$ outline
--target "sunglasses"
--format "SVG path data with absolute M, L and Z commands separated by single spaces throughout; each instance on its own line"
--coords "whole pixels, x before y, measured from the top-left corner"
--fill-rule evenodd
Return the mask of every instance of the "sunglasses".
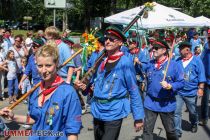
M 22 42 L 19 40 L 14 40 L 17 42 Z
M 157 51 L 157 50 L 161 48 L 156 46 L 152 48 L 153 51 L 153 49 Z
M 36 49 L 40 47 L 36 45 L 32 45 L 32 48 Z
M 104 37 L 105 41 L 110 40 L 108 41 L 114 42 L 115 40 L 119 40 L 117 38 L 113 37 Z
M 136 44 L 138 43 L 134 41 L 130 41 L 127 43 L 132 44 Z

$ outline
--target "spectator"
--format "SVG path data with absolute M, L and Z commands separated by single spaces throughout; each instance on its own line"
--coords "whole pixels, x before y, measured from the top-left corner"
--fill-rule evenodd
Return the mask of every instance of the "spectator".
M 23 93 L 21 94 L 24 94 L 30 90 L 31 88 L 31 84 L 28 77 L 26 79 L 21 82 L 22 86 L 21 92 Z M 24 73 L 26 68 L 27 60 L 27 58 L 26 57 L 22 57 L 21 60 L 21 64 L 22 68 L 21 66 L 21 72 Z M 27 104 L 27 100 L 24 100 L 24 103 Z
M 34 32 L 31 31 L 27 32 L 27 37 L 25 41 L 25 45 L 26 45 L 28 51 L 29 51 L 31 47 L 33 42 L 32 37 L 33 37 L 33 33 Z
M 18 86 L 17 71 L 18 69 L 14 54 L 14 51 L 13 50 L 9 50 L 7 56 L 7 60 L 4 62 L 7 64 L 8 70 L 7 76 L 8 84 L 8 89 L 9 99 L 9 103 L 12 104 L 14 100 L 15 102 L 17 97 L 18 91 Z
M 6 69 L 4 65 L 1 65 L 4 63 L 5 59 L 5 57 L 3 53 L 3 48 L 1 47 L 0 48 L 0 99 L 2 102 L 5 98 L 4 97 L 4 87 L 5 73 L 5 69 Z M 0 35 L 0 46 L 1 46 L 1 45 L 3 42 L 3 37 L 4 36 Z
M 13 46 L 14 47 L 9 48 L 10 51 L 11 49 L 14 53 L 14 56 L 17 63 L 18 69 L 17 68 L 17 73 L 18 81 L 21 77 L 21 70 L 20 72 L 21 64 L 21 57 L 29 56 L 28 55 L 28 51 L 26 47 L 25 45 L 24 47 L 23 43 L 22 45 L 23 41 L 22 35 L 16 35 L 15 38 L 15 42 Z

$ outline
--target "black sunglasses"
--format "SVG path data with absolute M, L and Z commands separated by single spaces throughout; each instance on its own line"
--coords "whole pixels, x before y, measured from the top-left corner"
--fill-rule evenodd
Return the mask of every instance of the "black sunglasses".
M 111 37 L 107 37 L 105 36 L 104 38 L 106 42 L 108 39 L 112 42 L 115 42 L 113 41 L 117 40 L 117 38 Z
M 156 46 L 152 48 L 153 51 L 153 49 L 157 51 L 157 50 L 161 48 Z
M 32 44 L 32 48 L 36 49 L 34 48 L 39 48 L 39 45 L 38 45 L 34 43 Z
M 132 44 L 136 44 L 138 43 L 134 41 L 130 41 L 127 43 Z

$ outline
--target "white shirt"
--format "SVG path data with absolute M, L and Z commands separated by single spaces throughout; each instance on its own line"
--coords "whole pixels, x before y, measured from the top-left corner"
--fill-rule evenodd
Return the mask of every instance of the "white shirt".
M 13 47 L 15 46 L 11 47 L 10 46 L 9 50 L 13 50 L 14 52 L 15 59 L 17 63 L 18 69 L 18 73 L 20 73 L 21 63 L 21 57 L 24 57 L 25 55 L 24 49 L 22 48 L 18 51 Z
M 27 39 L 26 37 L 25 43 L 28 51 L 31 47 L 33 42 L 33 40 L 32 39 L 28 37 Z
M 184 68 L 186 68 L 186 66 L 190 63 L 193 58 L 193 55 L 190 59 L 183 62 L 182 63 Z
M 7 60 L 8 71 L 7 76 L 7 80 L 12 80 L 16 78 L 17 76 L 17 66 L 15 61 L 13 61 Z

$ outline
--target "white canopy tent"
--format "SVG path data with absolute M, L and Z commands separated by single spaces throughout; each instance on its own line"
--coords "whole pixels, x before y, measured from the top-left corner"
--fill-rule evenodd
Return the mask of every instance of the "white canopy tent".
M 198 21 L 203 23 L 203 26 L 207 26 L 210 27 L 210 19 L 204 16 L 201 16 L 194 18 Z
M 163 28 L 176 27 L 198 27 L 202 26 L 202 23 L 201 22 L 197 22 L 194 18 L 190 16 L 173 9 L 154 2 L 155 5 L 153 9 L 155 9 L 153 11 L 149 11 L 148 14 L 148 18 L 142 18 L 138 20 L 138 26 L 144 28 L 150 28 L 148 29 L 154 28 L 159 29 Z M 105 18 L 104 21 L 106 23 L 116 24 L 127 25 L 139 12 L 143 7 L 144 6 L 139 6 L 141 7 L 138 7 L 124 11 L 119 13 Z M 136 25 L 135 23 L 134 26 Z

